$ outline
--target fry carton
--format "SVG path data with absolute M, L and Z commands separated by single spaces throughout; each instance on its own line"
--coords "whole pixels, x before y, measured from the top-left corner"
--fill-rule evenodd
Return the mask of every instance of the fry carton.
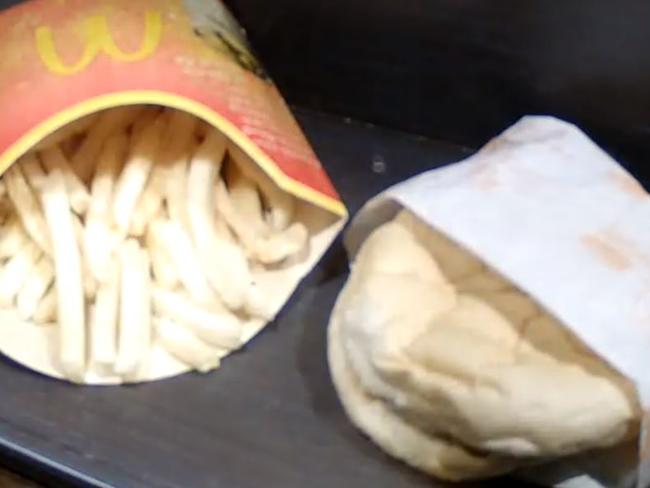
M 192 369 L 206 371 L 216 368 L 223 357 L 247 343 L 273 318 L 335 238 L 347 218 L 346 208 L 268 74 L 252 53 L 241 28 L 220 1 L 182 0 L 64 0 L 33 0 L 0 13 L 0 104 L 0 163 L 3 223 L 0 322 L 0 351 L 12 359 L 40 373 L 81 383 L 108 384 L 167 378 Z

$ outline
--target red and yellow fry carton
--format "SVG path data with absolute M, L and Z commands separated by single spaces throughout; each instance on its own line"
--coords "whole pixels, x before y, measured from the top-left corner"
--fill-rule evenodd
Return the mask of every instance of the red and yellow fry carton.
M 252 338 L 280 310 L 298 284 L 325 252 L 348 218 L 345 206 L 276 88 L 250 50 L 241 28 L 219 0 L 34 0 L 0 13 L 0 186 L 3 225 L 0 277 L 0 352 L 41 373 L 82 383 L 105 384 L 163 379 L 192 369 L 207 371 L 217 367 L 220 359 Z M 139 226 L 133 223 L 145 197 L 152 197 L 154 211 Z M 237 281 L 249 283 L 253 291 L 236 288 Z

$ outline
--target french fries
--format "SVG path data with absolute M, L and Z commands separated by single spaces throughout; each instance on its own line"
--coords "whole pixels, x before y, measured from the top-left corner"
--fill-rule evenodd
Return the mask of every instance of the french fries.
M 8 262 L 0 274 L 0 306 L 6 307 L 12 304 L 23 285 L 28 278 L 41 253 L 37 246 L 30 242 L 23 246 Z
M 153 304 L 156 314 L 164 315 L 192 329 L 198 337 L 208 343 L 217 347 L 236 348 L 241 345 L 241 325 L 236 317 L 224 310 L 214 312 L 196 305 L 179 294 L 161 289 L 153 289 Z
M 134 144 L 125 166 L 116 184 L 113 206 L 113 215 L 115 223 L 123 235 L 127 235 L 130 225 L 130 219 L 136 207 L 150 174 L 162 135 L 163 121 L 162 117 L 156 117 L 147 127 L 143 129 L 139 137 L 134 138 Z
M 18 218 L 14 216 L 9 218 L 9 220 L 5 223 L 1 233 L 0 234 L 0 259 L 6 259 L 13 256 L 22 248 L 24 244 L 28 242 L 29 238 L 23 228 Z
M 213 190 L 221 168 L 221 163 L 225 153 L 227 141 L 223 135 L 214 130 L 207 134 L 202 145 L 198 149 L 191 160 L 188 183 L 190 226 L 199 257 L 205 266 L 207 280 L 227 306 L 233 309 L 240 309 L 245 303 L 247 290 L 251 280 L 250 272 L 246 258 L 240 247 L 219 234 L 216 224 L 216 210 L 213 196 Z
M 212 291 L 203 273 L 202 265 L 198 259 L 189 236 L 179 222 L 160 219 L 151 224 L 151 231 L 164 250 L 166 255 L 170 257 L 180 281 L 197 303 L 208 304 L 214 301 L 216 296 Z
M 36 324 L 43 325 L 50 324 L 56 320 L 58 308 L 56 287 L 51 287 L 49 290 L 40 302 L 34 314 L 33 319 Z
M 178 285 L 180 280 L 175 268 L 174 263 L 169 253 L 160 233 L 154 231 L 155 227 L 151 225 L 146 237 L 146 244 L 150 254 L 154 279 L 162 287 L 168 289 L 174 289 Z
M 260 234 L 250 222 L 258 219 L 250 219 L 251 215 L 244 213 L 242 207 L 238 208 L 236 203 L 223 182 L 219 182 L 215 192 L 216 206 L 248 252 L 249 256 L 266 265 L 272 265 L 287 259 L 291 256 L 302 252 L 308 244 L 309 234 L 304 224 L 297 222 L 282 231 L 274 231 Z
M 84 236 L 85 245 L 88 253 L 88 263 L 95 278 L 99 281 L 104 280 L 109 273 L 110 259 L 111 253 L 118 243 L 119 238 L 112 228 L 111 213 L 114 189 L 127 149 L 129 141 L 126 133 L 117 133 L 108 139 L 100 156 L 91 187 L 91 200 L 87 215 Z
M 58 327 L 55 351 L 61 376 L 80 384 L 103 374 L 127 382 L 145 380 L 151 358 L 162 350 L 189 368 L 203 373 L 218 368 L 223 357 L 240 347 L 262 323 L 272 319 L 278 302 L 269 298 L 271 279 L 260 285 L 258 277 L 298 259 L 309 247 L 310 236 L 305 226 L 295 220 L 295 201 L 263 174 L 245 154 L 216 129 L 186 113 L 164 108 L 134 106 L 109 110 L 85 117 L 53 134 L 19 159 L 0 179 L 0 307 L 13 308 L 24 322 Z
M 115 372 L 126 377 L 132 376 L 136 374 L 149 348 L 151 334 L 150 329 L 151 325 L 150 298 L 149 259 L 147 254 L 143 252 L 136 240 L 130 238 L 122 246 L 119 253 L 121 279 L 120 280 L 120 300 L 118 346 L 117 359 L 115 365 Z
M 90 127 L 72 160 L 72 167 L 83 182 L 88 182 L 93 174 L 95 162 L 99 155 L 106 140 L 113 134 L 128 127 L 137 117 L 142 108 L 137 107 L 123 107 L 111 110 L 104 111 Z
M 54 280 L 54 266 L 47 255 L 41 255 L 41 256 L 33 271 L 28 277 L 18 295 L 17 300 L 17 307 L 20 317 L 24 320 L 28 320 L 32 319 L 38 308 L 39 304 L 46 294 L 47 291 Z
M 46 174 L 38 158 L 35 154 L 28 154 L 22 158 L 20 164 L 27 180 L 29 183 L 33 191 L 37 192 L 42 185 L 46 176 Z
M 185 227 L 189 230 L 186 199 L 187 193 L 187 177 L 189 150 L 192 144 L 194 133 L 199 123 L 196 118 L 184 112 L 177 111 L 172 113 L 165 137 L 170 143 L 166 150 L 165 159 L 160 166 L 162 173 L 160 178 L 170 217 Z
M 45 252 L 49 254 L 52 252 L 50 240 L 46 224 L 37 198 L 33 191 L 28 184 L 20 167 L 16 165 L 7 171 L 4 178 L 8 191 L 9 197 L 21 220 L 23 226 L 33 241 Z
M 109 275 L 105 282 L 101 283 L 97 293 L 90 324 L 90 362 L 92 367 L 102 370 L 111 370 L 117 358 L 118 309 L 120 303 L 119 299 L 120 293 L 120 269 L 117 265 L 110 268 Z
M 155 319 L 155 325 L 157 338 L 162 345 L 174 356 L 185 363 L 190 365 L 200 372 L 207 372 L 219 367 L 220 363 L 220 355 L 218 350 L 208 345 L 196 337 L 192 332 L 169 319 L 163 318 Z
M 134 213 L 131 218 L 130 235 L 140 237 L 145 234 L 148 224 L 160 214 L 163 204 L 162 193 L 164 172 L 157 166 L 153 168 L 150 178 L 138 203 Z
M 237 163 L 239 168 L 244 174 L 248 178 L 260 188 L 263 197 L 266 202 L 269 213 L 268 221 L 274 230 L 278 231 L 285 230 L 290 224 L 293 218 L 295 207 L 295 201 L 290 195 L 283 191 L 265 175 L 264 175 L 259 167 L 239 148 L 231 143 L 228 150 L 232 157 Z
M 264 218 L 262 202 L 258 187 L 253 181 L 245 177 L 242 172 L 237 169 L 234 164 L 229 164 L 226 173 L 225 178 L 233 205 L 241 216 L 246 222 L 252 234 L 256 237 L 263 237 L 267 236 L 270 230 Z
M 81 253 L 81 263 L 82 279 L 84 294 L 87 299 L 93 299 L 96 294 L 98 283 L 93 274 L 92 271 L 89 259 L 90 255 L 87 248 L 88 243 L 85 239 L 85 234 L 83 225 L 76 215 L 73 215 L 72 218 L 74 234 Z
M 53 245 L 53 251 L 55 263 L 55 280 L 57 292 L 60 351 L 60 366 L 67 378 L 73 381 L 82 382 L 85 368 L 86 348 L 85 307 L 82 279 L 82 264 L 81 253 L 75 235 L 73 217 L 65 186 L 65 178 L 62 170 L 58 168 L 50 172 L 41 190 L 42 202 Z
M 41 152 L 41 159 L 47 170 L 51 172 L 57 169 L 61 170 L 65 180 L 66 187 L 68 191 L 71 206 L 77 214 L 82 215 L 86 212 L 90 199 L 89 193 L 83 182 L 79 178 L 72 168 L 60 146 L 55 145 Z

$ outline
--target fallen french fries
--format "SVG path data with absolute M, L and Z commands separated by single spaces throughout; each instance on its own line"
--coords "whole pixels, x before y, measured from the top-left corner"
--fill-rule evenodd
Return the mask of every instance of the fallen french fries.
M 81 384 L 98 375 L 116 376 L 126 382 L 141 381 L 150 357 L 163 352 L 191 369 L 204 372 L 218 368 L 222 359 L 249 339 L 249 324 L 272 319 L 277 307 L 270 300 L 272 283 L 255 279 L 260 273 L 290 264 L 309 250 L 310 237 L 306 226 L 295 218 L 295 198 L 277 187 L 244 153 L 215 128 L 187 113 L 160 107 L 130 106 L 107 110 L 65 126 L 19 159 L 0 179 L 0 308 L 13 309 L 23 321 L 57 327 L 55 353 L 60 376 Z

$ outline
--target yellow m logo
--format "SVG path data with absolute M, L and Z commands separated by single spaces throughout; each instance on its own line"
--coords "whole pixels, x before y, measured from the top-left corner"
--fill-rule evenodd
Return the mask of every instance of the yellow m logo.
M 139 49 L 133 52 L 125 53 L 116 45 L 109 29 L 106 17 L 99 15 L 90 17 L 83 22 L 82 33 L 85 43 L 84 52 L 75 64 L 67 65 L 62 61 L 56 47 L 52 31 L 49 27 L 41 26 L 36 31 L 36 41 L 39 54 L 42 60 L 49 70 L 60 75 L 72 75 L 83 71 L 102 51 L 113 59 L 125 62 L 134 62 L 144 59 L 154 53 L 160 41 L 162 33 L 162 18 L 159 12 L 145 12 L 145 29 L 144 38 Z

